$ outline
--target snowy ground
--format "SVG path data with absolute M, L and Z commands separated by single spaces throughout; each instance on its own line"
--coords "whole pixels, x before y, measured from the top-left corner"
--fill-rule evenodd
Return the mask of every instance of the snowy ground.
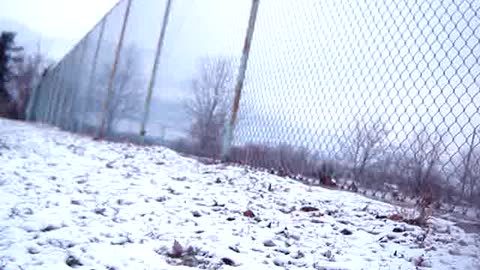
M 416 265 L 428 269 L 480 269 L 480 240 L 478 235 L 466 233 L 448 221 L 434 218 L 429 230 L 377 217 L 401 211 L 396 207 L 346 192 L 306 186 L 292 180 L 240 168 L 221 165 L 204 165 L 160 147 L 144 147 L 94 141 L 87 138 L 36 125 L 0 120 L 0 269 L 150 269 L 192 269 L 188 265 L 208 269 L 416 269 Z M 172 247 L 175 240 L 183 246 L 183 252 L 176 244 L 177 258 L 172 257 Z M 319 211 L 305 212 L 300 209 L 306 206 L 316 207 Z M 255 217 L 245 216 L 246 209 L 252 211 Z

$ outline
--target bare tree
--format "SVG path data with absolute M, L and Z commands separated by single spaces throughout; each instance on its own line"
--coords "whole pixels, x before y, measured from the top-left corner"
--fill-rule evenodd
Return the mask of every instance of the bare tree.
M 468 195 L 472 200 L 478 187 L 477 186 L 480 181 L 480 146 L 477 141 L 478 134 L 475 130 L 472 134 L 468 147 L 462 154 L 461 161 L 461 173 L 460 177 L 461 187 L 461 193 L 464 197 L 469 189 Z
M 107 102 L 105 131 L 107 135 L 111 135 L 120 120 L 130 119 L 131 120 L 137 119 L 140 115 L 143 95 L 140 86 L 141 75 L 139 72 L 141 69 L 141 56 L 138 50 L 133 44 L 125 48 L 125 50 L 120 57 L 121 57 L 114 80 L 111 99 Z M 109 65 L 104 65 L 99 77 L 100 85 L 106 86 L 110 77 L 112 67 Z M 97 105 L 96 104 L 97 109 L 104 110 L 104 95 L 99 95 L 96 93 L 91 93 L 96 95 Z
M 406 149 L 405 157 L 402 168 L 408 179 L 408 184 L 414 194 L 420 195 L 428 193 L 431 197 L 434 192 L 438 196 L 443 184 L 444 179 L 441 175 L 439 171 L 440 160 L 444 151 L 442 144 L 442 136 L 438 134 L 429 134 L 425 128 L 420 131 L 416 133 L 415 131 L 408 149 Z
M 16 33 L 14 32 L 2 31 L 0 34 L 0 116 L 15 117 L 14 108 L 12 108 L 12 94 L 7 84 L 8 84 L 12 81 L 12 77 L 15 75 L 12 69 L 12 64 L 22 61 L 21 57 L 23 57 L 18 55 L 23 52 L 23 48 L 15 45 L 15 39 Z
M 40 44 L 38 44 L 36 52 L 29 54 L 23 50 L 21 55 L 12 67 L 12 71 L 13 75 L 10 84 L 10 88 L 14 101 L 15 116 L 19 119 L 25 119 L 26 115 L 26 108 L 34 88 L 38 85 L 47 67 L 53 65 L 53 61 L 44 56 L 44 55 L 41 51 Z
M 227 118 L 230 99 L 233 91 L 234 75 L 234 62 L 228 58 L 202 58 L 198 67 L 198 76 L 191 81 L 190 88 L 192 94 L 186 103 L 187 113 L 192 117 L 193 121 L 190 131 L 190 133 L 195 142 L 196 149 L 200 155 L 217 156 L 221 150 L 222 140 L 224 133 L 224 128 Z
M 354 133 L 351 140 L 348 145 L 344 146 L 346 157 L 351 163 L 354 181 L 359 182 L 364 182 L 367 167 L 379 159 L 385 150 L 385 142 L 389 132 L 384 123 L 379 120 L 368 123 L 356 122 Z

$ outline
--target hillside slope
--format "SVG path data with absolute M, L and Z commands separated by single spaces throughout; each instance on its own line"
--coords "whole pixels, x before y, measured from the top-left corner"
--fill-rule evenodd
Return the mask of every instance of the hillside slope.
M 0 269 L 173 269 L 192 269 L 188 266 L 205 269 L 415 269 L 480 269 L 480 240 L 477 234 L 468 234 L 448 221 L 433 218 L 429 230 L 379 217 L 401 211 L 397 207 L 350 193 L 303 185 L 292 180 L 238 167 L 219 165 L 205 165 L 161 147 L 145 147 L 96 141 L 37 124 L 28 124 L 0 119 Z

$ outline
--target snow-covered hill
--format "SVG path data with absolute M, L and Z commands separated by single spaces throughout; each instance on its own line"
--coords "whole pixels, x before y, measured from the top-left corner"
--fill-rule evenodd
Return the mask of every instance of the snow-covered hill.
M 468 234 L 448 221 L 432 218 L 430 230 L 379 217 L 402 212 L 397 207 L 345 192 L 306 186 L 291 180 L 243 168 L 223 165 L 205 165 L 161 147 L 146 147 L 97 141 L 37 124 L 0 120 L 0 269 L 170 269 L 192 269 L 188 266 L 206 269 L 362 269 L 480 269 L 480 240 L 478 235 Z

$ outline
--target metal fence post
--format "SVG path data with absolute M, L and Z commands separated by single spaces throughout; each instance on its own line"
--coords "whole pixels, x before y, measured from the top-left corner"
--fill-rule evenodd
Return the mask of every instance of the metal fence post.
M 46 83 L 44 80 L 40 86 L 42 87 L 40 88 L 37 94 L 37 100 L 32 109 L 32 120 L 38 122 L 43 122 L 44 110 L 41 109 L 45 107 L 46 106 L 43 106 L 44 101 L 44 97 L 46 93 L 46 88 L 48 81 Z
M 243 87 L 250 49 L 254 31 L 260 0 L 252 0 L 252 3 L 249 20 L 242 54 L 241 61 L 239 68 L 239 72 L 237 77 L 235 89 L 235 94 L 233 102 L 230 120 L 226 128 L 226 132 L 222 149 L 222 160 L 227 160 L 230 153 L 230 151 L 233 138 L 233 134 L 237 118 L 242 89 Z
M 77 78 L 82 78 L 83 70 L 84 65 L 85 67 L 85 57 L 89 42 L 87 35 L 83 40 L 78 43 L 78 48 L 75 50 L 77 54 L 79 49 L 80 51 L 79 55 L 73 54 L 77 57 L 73 59 L 75 73 L 72 73 L 73 77 L 78 80 L 72 81 L 71 85 L 74 86 L 73 91 L 74 91 L 71 96 L 69 100 L 67 109 L 68 111 L 68 118 L 67 125 L 66 129 L 74 132 L 78 131 L 77 119 L 76 114 L 78 111 L 78 106 L 76 106 L 76 99 L 78 98 L 78 94 L 80 89 L 81 83 Z
M 33 90 L 32 94 L 28 102 L 28 104 L 26 113 L 26 117 L 27 121 L 37 121 L 38 119 L 38 113 L 37 109 L 38 107 L 38 103 L 41 102 L 41 93 L 44 93 L 45 85 L 45 83 L 42 78 L 37 85 Z
M 33 116 L 34 110 L 38 101 L 38 94 L 42 85 L 42 79 L 40 79 L 40 80 L 34 88 L 32 88 L 29 100 L 28 101 L 27 106 L 25 112 L 25 117 L 27 121 L 31 121 L 33 120 Z
M 57 115 L 55 112 L 58 111 L 59 103 L 61 96 L 63 92 L 61 88 L 63 84 L 63 79 L 64 65 L 59 65 L 55 67 L 55 73 L 53 78 L 51 81 L 51 86 L 49 86 L 49 90 L 51 88 L 52 91 L 55 91 L 55 94 L 51 102 L 53 104 L 47 114 L 47 118 L 48 120 L 51 124 L 55 124 L 56 119 Z
M 49 93 L 47 102 L 50 104 L 47 111 L 46 112 L 46 121 L 51 124 L 55 124 L 55 116 L 56 118 L 55 112 L 58 108 L 58 102 L 62 93 L 61 86 L 62 79 L 61 76 L 64 70 L 64 66 L 62 65 L 58 65 L 60 66 L 55 67 L 55 74 L 53 78 L 48 85 L 47 92 Z M 53 95 L 50 99 L 50 93 L 53 93 Z
M 55 83 L 57 80 L 56 76 L 48 85 L 44 94 L 45 103 L 44 106 L 46 107 L 43 112 L 43 122 L 49 123 L 51 112 L 53 110 L 54 110 L 55 103 L 53 102 L 55 96 L 51 94 L 54 93 L 54 89 Z
M 98 131 L 98 137 L 102 138 L 105 134 L 105 126 L 107 119 L 108 115 L 108 111 L 109 105 L 113 90 L 114 81 L 116 74 L 117 68 L 120 58 L 120 53 L 122 49 L 124 38 L 129 16 L 132 0 L 127 0 L 127 6 L 124 14 L 124 18 L 122 27 L 119 39 L 117 45 L 115 55 L 115 59 L 112 68 L 107 89 L 107 94 L 106 98 L 104 102 L 104 109 L 103 114 L 101 118 L 101 122 L 100 127 Z
M 55 109 L 53 112 L 53 124 L 58 127 L 61 125 L 63 117 L 63 113 L 66 100 L 68 96 L 66 85 L 67 84 L 66 77 L 66 73 L 68 72 L 68 68 L 70 60 L 70 56 L 66 56 L 69 58 L 66 58 L 62 64 L 61 68 L 61 72 L 59 72 L 59 91 L 58 98 L 56 104 Z
M 144 108 L 144 113 L 140 129 L 140 135 L 143 141 L 146 134 L 145 127 L 149 117 L 151 101 L 153 89 L 155 87 L 157 71 L 160 59 L 166 31 L 169 19 L 170 12 L 171 8 L 171 0 L 167 0 L 160 35 L 158 41 L 155 58 L 149 82 L 147 95 Z
M 44 86 L 42 86 L 42 92 L 38 94 L 40 94 L 39 100 L 38 117 L 37 121 L 39 121 L 43 123 L 47 122 L 48 118 L 48 114 L 51 108 L 52 104 L 47 100 L 49 95 L 49 90 L 52 84 L 54 77 L 50 77 L 47 81 L 44 82 Z
M 99 36 L 97 42 L 93 60 L 93 64 L 92 69 L 89 76 L 87 88 L 86 87 L 87 95 L 86 99 L 84 102 L 82 110 L 84 116 L 80 122 L 80 126 L 79 129 L 81 133 L 84 128 L 84 127 L 86 119 L 88 107 L 88 102 L 89 98 L 88 94 L 93 91 L 92 89 L 96 79 L 96 73 L 98 62 L 98 58 L 103 38 L 106 22 L 106 18 L 104 18 L 101 23 Z

